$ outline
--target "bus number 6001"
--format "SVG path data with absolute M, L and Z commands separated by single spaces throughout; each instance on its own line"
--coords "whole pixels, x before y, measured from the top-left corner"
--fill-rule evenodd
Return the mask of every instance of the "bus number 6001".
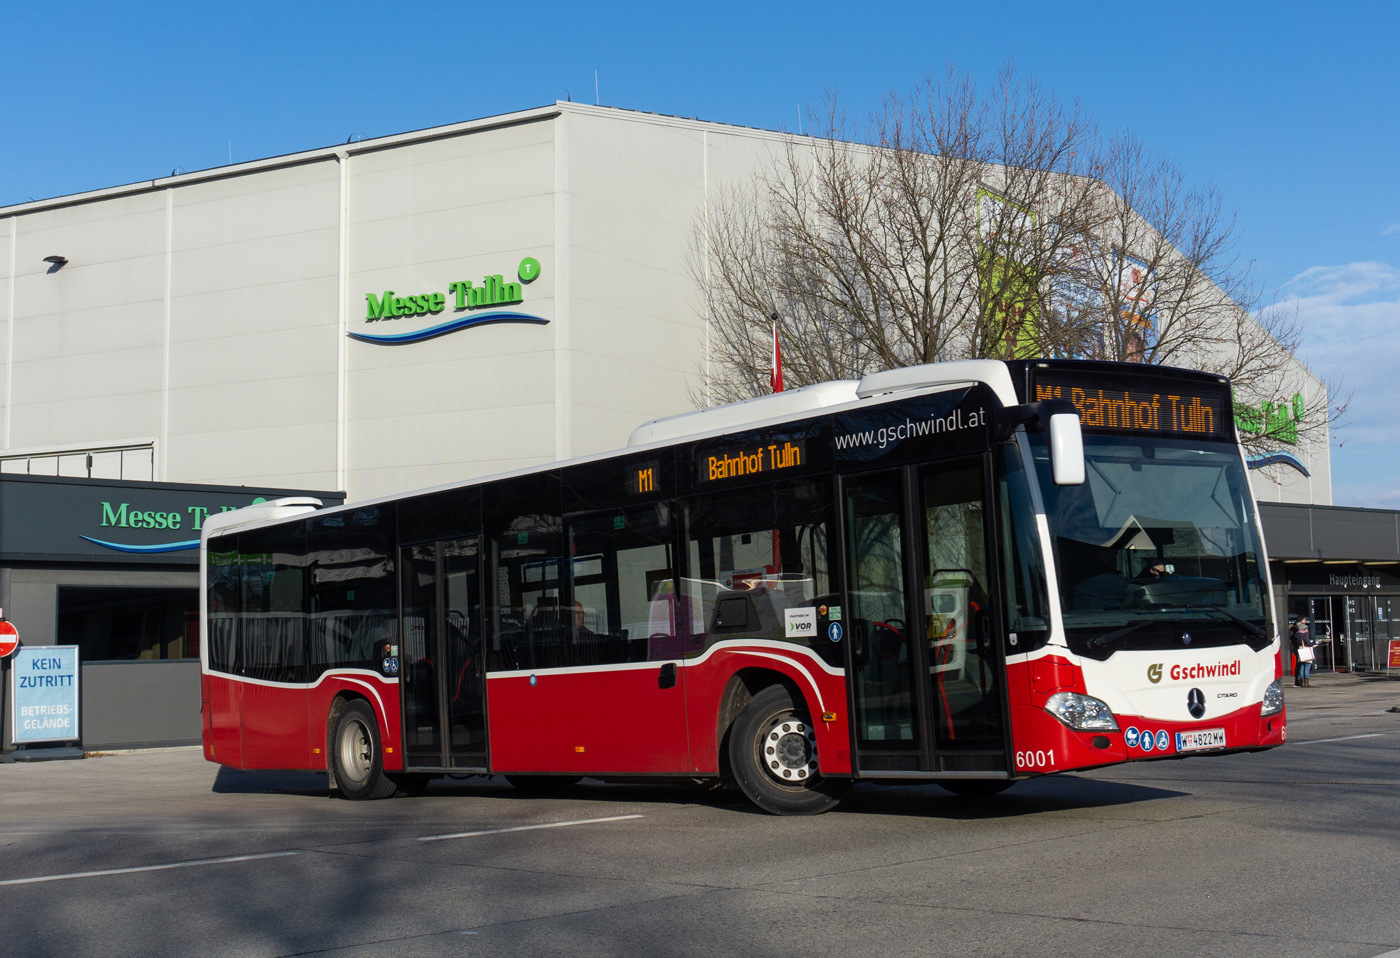
M 1016 763 L 1018 767 L 1030 768 L 1054 766 L 1054 754 L 1052 749 L 1047 751 L 1028 751 L 1016 753 Z

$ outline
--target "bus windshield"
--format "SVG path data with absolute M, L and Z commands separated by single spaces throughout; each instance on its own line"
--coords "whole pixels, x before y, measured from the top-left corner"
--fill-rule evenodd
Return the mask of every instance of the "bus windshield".
M 1247 643 L 1256 648 L 1266 647 L 1265 586 L 1250 487 L 1237 448 L 1231 444 L 1180 439 L 1085 435 L 1086 481 L 1079 486 L 1056 486 L 1052 481 L 1044 435 L 1031 435 L 1030 439 L 1054 548 L 1064 626 L 1072 648 L 1091 657 L 1104 658 L 1118 650 Z

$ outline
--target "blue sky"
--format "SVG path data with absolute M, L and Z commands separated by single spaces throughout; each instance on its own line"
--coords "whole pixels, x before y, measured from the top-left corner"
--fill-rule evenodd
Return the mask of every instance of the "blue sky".
M 1266 286 L 1294 299 L 1307 326 L 1304 359 L 1355 393 L 1349 423 L 1333 453 L 1336 502 L 1400 508 L 1400 448 L 1389 416 L 1400 359 L 1400 64 L 1392 46 L 1400 31 L 1400 3 L 1050 3 L 1042 2 L 865 4 L 522 4 L 466 3 L 6 4 L 0 12 L 6 55 L 0 63 L 0 205 L 63 194 L 239 161 L 514 110 L 565 98 L 592 101 L 595 69 L 602 104 L 771 128 L 796 126 L 798 112 L 834 88 L 856 113 L 951 62 L 987 81 L 1007 61 L 1092 110 L 1105 130 L 1127 129 L 1179 162 L 1193 184 L 1215 183 L 1240 218 L 1241 248 Z

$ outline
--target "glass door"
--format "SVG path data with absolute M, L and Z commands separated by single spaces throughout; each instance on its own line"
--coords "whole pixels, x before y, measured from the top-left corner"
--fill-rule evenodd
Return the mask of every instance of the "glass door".
M 1002 630 L 989 557 L 987 468 L 984 456 L 845 479 L 843 484 L 850 670 L 858 768 L 864 771 L 1006 771 L 1005 674 L 999 639 Z
M 1004 669 L 1000 653 L 999 628 L 988 556 L 986 463 L 981 457 L 924 467 L 919 475 L 922 630 L 927 647 L 931 685 L 934 744 L 941 770 L 1005 770 Z
M 409 546 L 401 548 L 403 639 L 401 682 L 405 760 L 409 768 L 485 768 L 487 751 L 479 571 L 479 539 L 469 538 Z
M 857 753 L 863 769 L 917 770 L 924 766 L 917 675 L 923 674 L 916 646 L 910 642 L 906 553 L 908 544 L 903 471 L 897 471 L 845 480 L 843 484 L 847 546 L 848 620 Z

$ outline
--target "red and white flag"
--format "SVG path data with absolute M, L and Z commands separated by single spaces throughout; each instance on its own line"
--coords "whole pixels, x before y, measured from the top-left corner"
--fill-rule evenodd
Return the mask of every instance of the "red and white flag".
M 773 326 L 773 344 L 772 363 L 770 379 L 771 391 L 775 393 L 784 391 L 781 352 L 778 337 L 777 321 L 775 315 Z

